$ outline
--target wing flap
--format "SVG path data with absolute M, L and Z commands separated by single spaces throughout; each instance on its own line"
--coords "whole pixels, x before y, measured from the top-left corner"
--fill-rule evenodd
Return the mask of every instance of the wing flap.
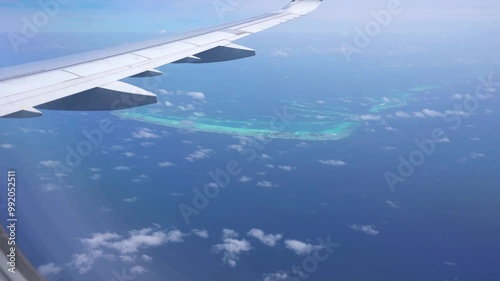
M 123 82 L 114 82 L 103 86 L 85 91 L 37 106 L 40 109 L 58 110 L 79 111 L 96 111 L 117 110 L 136 107 L 156 103 L 157 99 L 156 95 L 140 88 Z
M 227 61 L 245 58 L 253 56 L 256 54 L 255 50 L 249 48 L 234 44 L 229 44 L 225 46 L 221 46 L 196 54 L 197 59 L 193 60 L 182 61 L 180 62 L 195 63 L 210 63 Z
M 130 77 L 137 78 L 152 77 L 161 76 L 163 73 L 161 71 L 154 69 L 152 69 L 132 76 Z

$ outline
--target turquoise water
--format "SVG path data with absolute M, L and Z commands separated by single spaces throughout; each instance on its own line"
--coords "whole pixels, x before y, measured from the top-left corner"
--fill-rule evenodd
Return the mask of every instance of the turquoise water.
M 331 103 L 325 105 L 312 101 L 283 100 L 278 102 L 275 108 L 285 108 L 293 117 L 282 126 L 279 122 L 271 122 L 276 116 L 255 112 L 255 107 L 250 111 L 241 110 L 237 114 L 225 114 L 220 112 L 204 110 L 203 114 L 192 115 L 188 112 L 156 107 L 144 107 L 112 112 L 117 117 L 169 127 L 194 131 L 249 137 L 260 137 L 280 139 L 290 139 L 310 141 L 328 141 L 339 140 L 350 136 L 362 123 L 353 119 L 361 113 L 357 110 Z M 440 86 L 432 85 L 421 85 L 402 91 L 394 90 L 390 91 L 383 97 L 373 99 L 373 103 L 367 113 L 373 113 L 380 114 L 385 111 L 406 106 L 412 98 L 421 93 L 440 88 Z M 238 108 L 238 100 L 231 100 L 233 107 Z M 165 97 L 159 96 L 160 104 L 164 104 Z M 214 108 L 224 108 L 227 106 L 215 104 Z

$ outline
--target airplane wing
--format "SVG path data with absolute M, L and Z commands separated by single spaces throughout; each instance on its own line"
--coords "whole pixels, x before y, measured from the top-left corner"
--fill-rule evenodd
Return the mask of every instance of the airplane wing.
M 14 255 L 11 251 L 11 246 L 8 245 L 9 237 L 4 228 L 0 224 L 0 280 L 5 281 L 45 281 L 39 274 L 29 261 L 24 255 L 18 247 L 17 247 Z M 16 257 L 15 258 L 15 269 L 12 269 L 11 260 L 12 256 Z M 12 271 L 8 270 L 11 269 Z
M 119 80 L 130 77 L 150 77 L 162 74 L 156 68 L 171 63 L 206 63 L 233 60 L 256 55 L 254 50 L 231 43 L 234 41 L 310 13 L 318 7 L 323 0 L 293 0 L 289 5 L 276 12 L 236 22 L 178 35 L 160 40 L 150 41 L 123 47 L 108 49 L 23 65 L 0 69 L 0 118 L 25 118 L 42 116 L 42 109 L 59 110 L 78 110 L 87 111 L 124 109 L 158 102 L 155 94 Z

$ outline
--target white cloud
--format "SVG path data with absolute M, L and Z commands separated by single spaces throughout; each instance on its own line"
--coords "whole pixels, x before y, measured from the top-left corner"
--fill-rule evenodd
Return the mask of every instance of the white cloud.
M 171 242 L 178 243 L 184 242 L 183 238 L 187 235 L 178 230 L 173 230 L 166 233 L 166 238 L 167 242 Z
M 235 238 L 239 236 L 239 235 L 240 234 L 235 231 L 231 229 L 223 229 L 222 231 L 222 235 L 223 239 L 230 238 Z
M 176 165 L 171 162 L 167 161 L 166 162 L 162 162 L 158 163 L 158 166 L 163 168 L 167 167 L 171 167 Z
M 136 155 L 136 154 L 132 152 L 124 152 L 126 153 L 122 153 L 125 157 L 129 158 L 137 156 Z
M 346 164 L 346 162 L 338 160 L 328 159 L 330 160 L 319 160 L 319 162 L 326 165 L 335 166 L 339 167 L 340 166 L 345 166 Z
M 150 256 L 144 254 L 141 256 L 141 260 L 148 262 L 152 261 L 153 258 Z
M 174 105 L 174 104 L 168 101 L 166 101 L 164 102 L 165 106 L 169 107 L 173 107 Z
M 140 139 L 157 139 L 161 137 L 153 132 L 151 129 L 146 128 L 142 128 L 137 131 L 132 133 L 133 138 Z
M 357 231 L 362 232 L 366 234 L 371 236 L 375 236 L 379 234 L 379 232 L 380 231 L 376 230 L 375 226 L 371 225 L 351 225 L 350 228 Z
M 470 116 L 470 113 L 465 112 L 461 110 L 448 110 L 443 113 L 443 116 L 461 116 L 466 117 Z
M 119 166 L 112 168 L 117 171 L 130 171 L 131 169 L 130 167 L 126 166 Z
M 237 235 L 235 231 L 227 229 L 223 229 L 223 243 L 214 245 L 213 248 L 213 252 L 218 253 L 223 253 L 223 261 L 231 267 L 235 267 L 239 258 L 242 253 L 247 252 L 251 250 L 251 244 L 247 240 L 243 239 L 241 240 L 235 239 Z
M 55 167 L 61 164 L 61 162 L 53 160 L 45 160 L 47 161 L 42 161 L 41 160 L 40 165 L 51 168 Z
M 138 266 L 135 266 L 131 268 L 130 269 L 130 273 L 134 274 L 135 275 L 143 274 L 144 273 L 148 271 L 142 266 L 136 265 Z
M 467 99 L 465 100 L 473 99 L 477 97 L 478 99 L 483 100 L 489 99 L 495 97 L 489 93 L 484 94 L 478 93 L 477 93 L 475 97 L 469 94 L 455 94 L 450 97 L 451 99 L 458 100 Z
M 426 117 L 424 113 L 420 112 L 414 112 L 413 115 L 418 118 L 424 118 Z
M 205 95 L 203 93 L 199 92 L 186 92 L 185 95 L 193 98 L 196 99 L 202 100 L 205 99 Z
M 485 158 L 486 156 L 486 155 L 482 153 L 478 153 L 474 152 L 470 154 L 470 158 L 474 159 Z
M 265 274 L 263 276 L 263 281 L 282 281 L 289 280 L 290 276 L 286 272 L 282 271 L 278 271 L 280 272 Z
M 44 134 L 49 133 L 53 133 L 53 131 L 51 130 L 47 131 L 42 129 L 23 128 L 18 128 L 24 133 L 29 133 L 34 132 Z
M 443 137 L 441 138 L 436 140 L 436 143 L 449 143 L 452 141 L 447 137 Z
M 47 183 L 49 184 L 45 184 L 41 186 L 42 191 L 47 192 L 51 192 L 56 190 L 61 189 L 61 186 L 57 185 L 53 183 Z
M 310 145 L 308 143 L 302 142 L 298 144 L 297 143 L 297 147 L 304 148 L 310 147 Z
M 388 131 L 399 131 L 397 129 L 390 126 L 386 126 L 384 129 Z
M 381 117 L 377 115 L 367 114 L 363 115 L 359 115 L 352 118 L 355 121 L 376 121 L 381 120 Z
M 273 158 L 272 157 L 266 154 L 261 154 L 260 158 L 265 160 L 269 160 Z
M 383 148 L 382 149 L 382 150 L 387 151 L 397 150 L 396 149 L 396 148 L 391 146 L 387 146 Z
M 185 105 L 178 105 L 177 108 L 182 111 L 190 111 L 195 110 L 195 107 L 191 104 L 186 104 L 188 105 L 183 106 Z
M 144 141 L 146 142 L 141 142 L 140 145 L 144 147 L 148 147 L 153 146 L 156 144 L 152 142 L 150 142 Z
M 13 145 L 8 143 L 3 143 L 5 144 L 1 144 L 0 147 L 4 149 L 11 149 L 15 147 Z
M 243 145 L 239 144 L 232 144 L 227 147 L 227 148 L 231 150 L 234 150 L 239 152 L 243 151 L 244 147 Z
M 187 160 L 191 162 L 195 162 L 197 160 L 205 159 L 210 157 L 214 152 L 212 149 L 207 149 L 201 148 L 186 157 L 184 158 Z
M 281 50 L 277 50 L 271 53 L 272 56 L 279 57 L 290 57 L 290 54 L 288 50 L 280 49 Z
M 201 238 L 204 238 L 205 239 L 209 237 L 208 231 L 204 229 L 193 229 L 192 232 L 194 234 Z
M 106 213 L 114 211 L 112 210 L 114 209 L 108 206 L 102 206 L 99 208 L 99 212 Z
M 95 262 L 102 258 L 110 258 L 110 255 L 104 255 L 103 251 L 101 250 L 92 250 L 88 252 L 81 254 L 77 254 L 73 255 L 73 257 L 72 261 L 70 265 L 77 270 L 79 274 L 83 274 L 82 275 L 87 273 L 92 269 Z
M 59 274 L 62 270 L 62 267 L 58 266 L 53 263 L 49 263 L 49 264 L 42 265 L 37 268 L 37 271 L 44 277 L 48 280 L 53 278 Z
M 286 247 L 291 250 L 296 254 L 302 256 L 311 254 L 313 251 L 318 250 L 324 248 L 320 245 L 314 245 L 300 241 L 296 240 L 286 240 L 285 243 Z
M 240 182 L 245 183 L 253 180 L 254 179 L 246 176 L 242 176 L 239 180 Z
M 257 184 L 257 186 L 262 187 L 270 188 L 274 187 L 278 187 L 280 185 L 276 185 L 269 181 L 259 181 Z
M 401 118 L 411 118 L 411 115 L 409 113 L 401 111 L 399 111 L 395 113 L 395 116 Z
M 194 112 L 193 115 L 194 117 L 198 117 L 198 118 L 206 116 L 205 113 L 201 112 Z
M 459 94 L 455 94 L 453 95 L 449 98 L 456 100 L 460 100 L 467 97 L 469 97 L 471 96 L 467 94 L 465 95 Z
M 399 208 L 399 206 L 395 203 L 391 201 L 387 200 L 386 203 L 389 207 L 394 208 Z
M 144 174 L 140 174 L 142 175 L 139 175 L 132 179 L 132 182 L 137 183 L 141 183 L 148 182 L 150 181 L 150 177 Z
M 296 170 L 296 167 L 290 166 L 278 166 L 279 169 L 290 172 L 291 171 Z
M 142 249 L 158 246 L 168 243 L 178 243 L 183 242 L 184 234 L 178 230 L 166 231 L 161 230 L 157 227 L 153 228 L 146 228 L 138 230 L 133 230 L 128 233 L 128 237 L 125 238 L 115 233 L 93 233 L 92 238 L 84 239 L 80 241 L 90 249 L 99 249 L 106 248 L 115 250 L 121 254 L 134 254 L 138 252 Z
M 139 200 L 139 198 L 137 197 L 131 197 L 133 198 L 128 198 L 124 199 L 124 202 L 129 203 L 133 203 Z
M 217 188 L 219 185 L 218 184 L 214 182 L 212 182 L 205 184 L 204 187 L 211 188 Z
M 265 234 L 262 230 L 253 228 L 246 234 L 257 239 L 264 244 L 271 247 L 274 247 L 278 241 L 282 239 L 283 235 L 281 234 Z
M 165 89 L 160 89 L 157 91 L 161 94 L 166 95 L 171 95 L 174 93 Z
M 422 113 L 426 115 L 427 116 L 436 118 L 434 117 L 442 117 L 444 116 L 443 113 L 433 110 L 428 109 L 424 109 L 423 111 L 422 109 Z
M 174 193 L 170 193 L 171 196 L 176 197 L 182 197 L 186 195 L 182 193 L 172 192 Z
M 444 260 L 444 264 L 450 266 L 451 267 L 455 267 L 456 265 L 456 263 L 455 262 L 445 261 Z

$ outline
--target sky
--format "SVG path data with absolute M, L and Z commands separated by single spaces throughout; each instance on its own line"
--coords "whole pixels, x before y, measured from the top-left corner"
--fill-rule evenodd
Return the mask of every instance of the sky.
M 244 0 L 235 1 L 225 0 L 167 1 L 158 0 L 132 1 L 97 1 L 63 0 L 22 1 L 4 0 L 0 2 L 0 7 L 4 12 L 0 21 L 0 32 L 19 32 L 22 28 L 24 23 L 23 18 L 30 19 L 43 9 L 41 3 L 48 3 L 46 7 L 52 7 L 57 2 L 55 11 L 48 22 L 43 27 L 43 31 L 90 32 L 112 31 L 117 32 L 129 31 L 144 32 L 159 32 L 163 30 L 174 32 L 211 25 L 261 14 L 277 10 L 288 3 L 288 1 Z M 475 1 L 465 0 L 457 1 L 453 0 L 429 1 L 396 0 L 404 7 L 403 13 L 397 15 L 398 21 L 401 25 L 418 23 L 417 29 L 427 29 L 429 24 L 435 27 L 445 23 L 453 25 L 464 23 L 471 24 L 485 24 L 500 21 L 500 2 L 492 0 Z M 291 25 L 295 28 L 306 31 L 325 32 L 343 32 L 351 30 L 353 26 L 361 24 L 371 19 L 371 12 L 385 9 L 391 1 L 387 0 L 372 0 L 342 1 L 326 0 L 313 17 L 304 20 L 299 24 Z M 274 31 L 286 30 L 278 28 Z
M 152 0 L 138 1 L 94 1 L 64 0 L 22 1 L 2 0 L 0 6 L 3 12 L 0 21 L 0 49 L 4 56 L 0 57 L 0 67 L 39 60 L 33 49 L 64 48 L 74 39 L 69 39 L 73 33 L 119 33 L 150 34 L 146 37 L 135 35 L 126 37 L 114 36 L 98 36 L 90 35 L 88 40 L 94 40 L 93 44 L 84 44 L 72 52 L 81 52 L 98 47 L 106 47 L 168 34 L 180 33 L 247 18 L 278 10 L 287 4 L 287 0 L 271 1 L 258 0 L 254 1 L 242 0 L 238 1 L 220 0 L 170 1 Z M 429 51 L 446 53 L 450 50 L 464 48 L 463 44 L 471 45 L 466 47 L 484 60 L 499 55 L 492 51 L 497 43 L 492 35 L 500 30 L 500 2 L 491 0 L 476 1 L 456 0 L 431 1 L 393 0 L 402 6 L 401 12 L 391 15 L 389 21 L 383 26 L 373 42 L 363 53 L 400 52 L 403 48 L 406 52 Z M 342 52 L 343 42 L 352 45 L 358 30 L 364 30 L 377 20 L 377 15 L 385 13 L 392 0 L 375 0 L 341 1 L 325 0 L 319 9 L 303 18 L 266 30 L 267 34 L 282 34 L 301 33 L 306 36 L 317 34 L 315 40 L 308 39 L 308 45 L 319 52 L 328 53 Z M 40 39 L 39 33 L 53 33 L 52 46 Z M 27 45 L 23 41 L 18 49 L 14 47 L 13 37 L 27 39 Z M 26 36 L 24 32 L 37 21 L 35 34 Z M 283 42 L 281 49 L 285 49 L 288 42 L 284 36 L 278 43 Z M 461 56 L 467 56 L 471 52 L 462 52 Z M 258 35 L 252 36 L 253 40 L 258 40 Z

